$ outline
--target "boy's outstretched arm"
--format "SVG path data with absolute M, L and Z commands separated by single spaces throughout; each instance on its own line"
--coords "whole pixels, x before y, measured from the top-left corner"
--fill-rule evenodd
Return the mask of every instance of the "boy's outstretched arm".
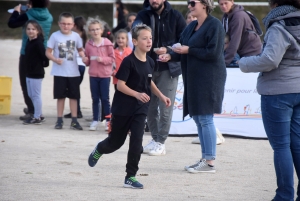
M 164 96 L 156 86 L 154 82 L 151 80 L 151 89 L 152 93 L 158 97 L 161 101 L 165 103 L 167 107 L 171 106 L 171 101 L 168 97 Z
M 117 85 L 117 89 L 121 92 L 127 95 L 134 97 L 139 100 L 143 102 L 144 103 L 148 102 L 150 99 L 150 97 L 145 93 L 141 93 L 131 89 L 127 86 L 125 81 L 119 80 L 118 79 Z

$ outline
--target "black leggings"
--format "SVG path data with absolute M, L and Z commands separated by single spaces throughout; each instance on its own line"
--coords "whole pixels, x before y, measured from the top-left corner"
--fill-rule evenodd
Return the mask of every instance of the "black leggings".
M 126 171 L 128 177 L 135 176 L 138 170 L 138 164 L 140 160 L 141 154 L 143 151 L 142 143 L 143 139 L 144 130 L 146 115 L 144 114 L 136 114 L 132 116 L 121 116 L 113 115 L 111 121 L 111 131 L 108 137 L 104 140 L 99 143 L 97 147 L 98 152 L 102 154 L 108 154 L 113 152 L 119 149 L 124 143 L 126 139 L 129 130 L 131 131 L 128 154 L 127 157 Z
M 28 112 L 32 114 L 34 114 L 34 107 L 32 101 L 28 95 L 26 80 L 26 75 L 27 73 L 25 61 L 25 55 L 20 55 L 19 62 L 19 76 L 21 88 L 22 90 L 25 103 L 28 109 Z

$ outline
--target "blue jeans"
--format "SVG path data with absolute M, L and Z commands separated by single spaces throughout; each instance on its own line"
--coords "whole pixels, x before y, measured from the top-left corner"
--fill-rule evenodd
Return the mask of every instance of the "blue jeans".
M 267 95 L 261 95 L 261 108 L 264 127 L 271 146 L 274 151 L 274 163 L 277 180 L 277 185 L 276 194 L 274 201 L 294 201 L 294 181 L 293 176 L 295 168 L 298 178 L 300 173 L 300 93 L 295 94 Z M 297 201 L 299 200 L 299 184 L 298 186 L 297 194 L 298 196 Z
M 211 160 L 215 160 L 216 156 L 216 130 L 214 124 L 213 118 L 213 114 L 209 115 L 199 115 L 193 116 L 193 118 L 197 126 L 199 139 L 200 139 L 202 155 L 202 159 Z
M 101 104 L 103 108 L 104 117 L 105 116 L 110 114 L 110 108 L 109 93 L 110 81 L 110 77 L 108 78 L 90 77 L 90 87 L 92 98 L 93 117 L 93 121 L 99 121 L 100 116 L 99 115 L 99 102 L 101 99 Z

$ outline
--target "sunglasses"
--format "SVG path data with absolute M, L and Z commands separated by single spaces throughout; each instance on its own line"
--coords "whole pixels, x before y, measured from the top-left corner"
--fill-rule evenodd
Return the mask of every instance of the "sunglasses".
M 195 7 L 196 3 L 199 2 L 200 3 L 202 1 L 189 1 L 187 2 L 189 7 L 190 4 L 192 6 L 190 7 Z

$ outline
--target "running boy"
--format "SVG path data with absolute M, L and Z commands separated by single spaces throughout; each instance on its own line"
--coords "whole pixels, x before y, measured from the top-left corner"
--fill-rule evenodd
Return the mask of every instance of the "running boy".
M 63 12 L 59 17 L 59 23 L 60 30 L 53 33 L 50 38 L 47 44 L 46 56 L 53 61 L 53 64 L 51 73 L 54 77 L 54 99 L 57 99 L 57 121 L 54 129 L 62 129 L 63 125 L 63 121 L 62 117 L 64 108 L 65 100 L 67 96 L 70 100 L 70 108 L 72 117 L 71 128 L 78 130 L 83 130 L 77 120 L 77 101 L 80 97 L 79 87 L 80 83 L 80 75 L 77 63 L 75 47 L 81 57 L 85 57 L 83 50 L 82 40 L 79 34 L 72 31 L 74 24 L 74 18 L 71 13 Z
M 135 188 L 142 189 L 143 185 L 136 180 L 135 176 L 139 168 L 138 166 L 143 149 L 142 144 L 146 115 L 147 115 L 151 92 L 157 96 L 163 102 L 168 106 L 172 105 L 170 99 L 163 95 L 158 89 L 151 79 L 154 66 L 154 62 L 146 53 L 151 50 L 152 42 L 151 28 L 143 24 L 136 26 L 132 31 L 133 45 L 134 43 L 135 48 L 134 52 L 124 59 L 116 76 L 118 80 L 117 87 L 113 100 L 112 107 L 111 132 L 105 140 L 99 142 L 89 157 L 88 162 L 91 167 L 95 166 L 99 158 L 104 154 L 108 154 L 113 152 L 120 148 L 124 143 L 129 129 L 131 133 L 127 158 L 126 170 L 127 174 L 125 178 L 124 187 L 129 188 Z

